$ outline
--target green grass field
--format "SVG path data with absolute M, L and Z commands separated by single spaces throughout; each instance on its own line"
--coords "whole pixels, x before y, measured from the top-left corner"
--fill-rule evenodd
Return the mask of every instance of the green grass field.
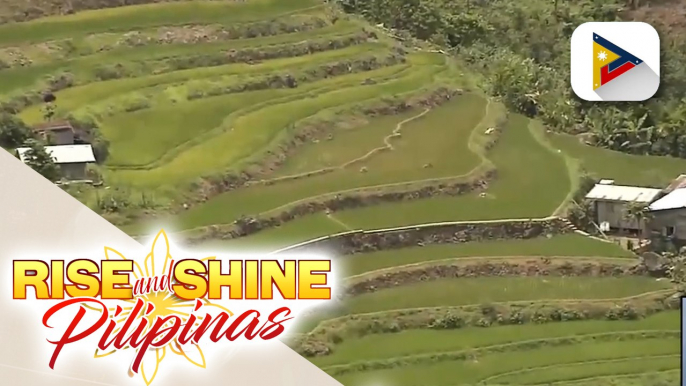
M 575 373 L 594 375 L 598 373 L 602 375 L 613 374 L 622 375 L 626 370 L 625 361 L 633 361 L 634 365 L 641 364 L 638 371 L 655 371 L 678 368 L 679 364 L 678 354 L 679 350 L 678 342 L 673 339 L 648 339 L 635 341 L 603 342 L 584 343 L 570 346 L 550 347 L 521 352 L 509 352 L 487 355 L 469 361 L 453 362 L 440 362 L 432 364 L 409 366 L 395 369 L 348 374 L 339 376 L 337 380 L 346 385 L 364 385 L 370 382 L 391 383 L 398 385 L 417 385 L 421 384 L 444 385 L 454 385 L 457 377 L 460 384 L 472 384 L 488 379 L 494 379 L 502 375 L 525 369 L 534 369 L 539 370 L 548 366 L 587 364 L 603 364 L 600 370 L 591 368 L 586 371 Z M 569 372 L 553 372 L 548 374 L 543 382 L 570 380 Z
M 373 293 L 357 296 L 346 303 L 346 308 L 352 313 L 364 313 L 388 310 L 423 307 L 453 306 L 499 302 L 520 301 L 530 299 L 597 299 L 626 297 L 656 290 L 668 288 L 671 284 L 664 282 L 657 282 L 653 279 L 645 278 L 565 278 L 551 277 L 546 279 L 534 278 L 486 278 L 454 280 L 446 279 L 381 290 Z
M 468 95 L 440 107 L 436 111 L 408 124 L 404 129 L 402 139 L 393 145 L 396 150 L 378 155 L 371 159 L 338 171 L 305 179 L 278 183 L 270 186 L 256 186 L 221 195 L 206 204 L 184 214 L 180 219 L 189 228 L 225 222 L 230 223 L 243 213 L 262 213 L 294 202 L 323 194 L 370 186 L 413 181 L 423 179 L 464 175 L 479 164 L 477 156 L 468 152 L 465 139 L 481 118 L 484 101 L 479 97 Z M 383 139 L 364 137 L 360 131 L 356 147 L 369 151 L 384 144 Z M 442 124 L 456 115 L 464 118 L 457 126 Z M 369 126 L 356 129 L 361 131 L 372 129 L 377 122 L 372 122 Z M 386 126 L 386 135 L 390 134 L 395 127 L 392 121 L 390 127 Z M 421 168 L 426 164 L 433 164 L 432 168 L 428 170 Z M 367 167 L 368 173 L 360 173 L 360 167 Z M 450 138 L 454 141 L 447 141 L 443 138 Z
M 311 360 L 317 365 L 324 367 L 360 361 L 385 359 L 427 353 L 456 351 L 505 344 L 520 341 L 557 338 L 573 335 L 597 334 L 627 331 L 674 330 L 679 328 L 679 312 L 664 312 L 636 322 L 632 321 L 621 322 L 607 321 L 587 321 L 552 323 L 540 325 L 502 326 L 487 329 L 475 327 L 452 330 L 408 330 L 393 334 L 368 335 L 355 339 L 348 339 L 334 346 L 334 354 Z
M 0 26 L 0 45 L 45 41 L 58 38 L 71 38 L 109 31 L 126 31 L 165 25 L 178 25 L 198 23 L 225 23 L 255 21 L 295 12 L 322 5 L 316 0 L 294 0 L 286 2 L 274 0 L 251 0 L 248 4 L 214 2 L 210 1 L 191 1 L 167 4 L 152 4 L 81 12 L 76 15 L 48 17 L 25 23 L 9 24 Z
M 348 58 L 355 58 L 368 54 L 370 50 L 385 49 L 381 44 L 370 43 L 336 50 L 327 51 L 309 56 L 277 59 L 259 64 L 252 65 L 240 63 L 209 67 L 200 67 L 158 74 L 148 74 L 135 77 L 90 83 L 87 82 L 79 86 L 63 90 L 56 93 L 60 101 L 57 109 L 65 111 L 106 111 L 111 108 L 109 103 L 112 99 L 133 98 L 137 95 L 154 93 L 156 97 L 164 96 L 168 89 L 173 87 L 180 88 L 190 87 L 193 83 L 230 76 L 236 78 L 266 74 L 276 71 L 287 71 L 307 65 L 315 66 Z M 24 110 L 21 115 L 27 122 L 36 122 L 42 120 L 42 114 L 38 105 Z M 168 95 L 168 99 L 160 101 L 154 98 L 149 102 L 153 105 L 162 102 L 173 103 L 174 95 Z M 35 77 L 27 77 L 27 83 L 31 84 L 37 81 Z M 25 70 L 33 70 L 31 66 Z
M 322 321 L 343 316 L 395 310 L 424 308 L 429 307 L 446 307 L 537 300 L 618 299 L 670 288 L 671 284 L 667 282 L 644 277 L 608 278 L 588 277 L 483 277 L 477 278 L 442 279 L 402 285 L 395 287 L 383 289 L 349 298 L 342 304 L 315 313 L 298 324 L 298 331 L 308 332 L 315 328 Z
M 376 229 L 433 222 L 531 218 L 550 216 L 566 198 L 571 188 L 571 182 L 564 158 L 544 146 L 534 135 L 535 127 L 530 127 L 526 118 L 512 114 L 497 145 L 489 156 L 498 171 L 498 177 L 489 188 L 485 197 L 475 194 L 456 197 L 439 197 L 430 199 L 377 205 L 358 209 L 337 212 L 332 215 L 334 224 L 330 226 L 340 232 L 352 229 Z M 293 243 L 322 236 L 318 228 L 305 225 L 309 222 L 323 222 L 322 216 L 316 215 L 320 220 L 300 219 L 276 229 L 267 230 L 263 235 L 248 236 L 247 240 L 236 240 L 236 244 L 249 245 L 251 236 L 255 238 L 255 243 Z M 229 241 L 226 246 L 231 247 L 234 243 Z M 288 237 L 295 234 L 299 239 Z M 536 173 L 530 173 L 534 168 Z
M 634 255 L 615 244 L 598 241 L 576 234 L 571 234 L 547 238 L 539 238 L 524 240 L 511 240 L 480 242 L 473 242 L 461 244 L 444 244 L 407 248 L 346 256 L 339 259 L 340 269 L 347 275 L 351 276 L 386 268 L 459 257 L 467 257 L 478 256 L 482 257 L 493 256 L 589 256 L 622 257 L 630 258 Z
M 259 109 L 253 104 L 244 115 L 237 111 L 233 120 L 228 113 L 228 121 L 224 120 L 211 131 L 201 136 L 202 142 L 197 141 L 186 144 L 186 148 L 174 149 L 167 160 L 163 158 L 160 166 L 145 170 L 114 170 L 109 173 L 112 181 L 122 181 L 133 184 L 155 186 L 178 183 L 205 174 L 221 171 L 248 159 L 257 152 L 263 151 L 278 137 L 280 130 L 289 124 L 314 114 L 320 110 L 371 98 L 387 93 L 402 93 L 419 88 L 433 80 L 434 68 L 418 69 L 398 79 L 372 86 L 354 86 L 373 74 L 357 74 L 322 82 L 321 88 L 294 100 L 284 100 L 280 103 L 261 102 Z M 396 70 L 392 68 L 378 70 L 378 75 Z
M 0 60 L 14 60 L 17 51 L 30 61 L 0 69 L 0 103 L 31 125 L 44 122 L 44 104 L 35 100 L 57 77 L 70 80 L 55 90 L 57 119 L 68 115 L 95 121 L 100 135 L 109 143 L 107 160 L 92 167 L 103 178 L 103 186 L 79 185 L 68 191 L 133 236 L 157 232 L 156 227 L 197 234 L 220 225 L 222 232 L 241 217 L 275 218 L 287 210 L 334 197 L 413 190 L 443 182 L 483 178 L 484 171 L 494 169 L 497 173 L 483 192 L 392 201 L 338 211 L 310 213 L 245 237 L 226 239 L 221 235 L 205 240 L 194 248 L 214 253 L 218 249 L 273 250 L 311 239 L 351 230 L 367 230 L 437 222 L 543 218 L 558 213 L 577 186 L 578 165 L 599 178 L 614 178 L 617 183 L 662 186 L 684 170 L 684 160 L 633 156 L 582 145 L 576 138 L 546 133 L 540 122 L 510 112 L 478 89 L 480 74 L 469 73 L 460 62 L 419 42 L 401 42 L 355 16 L 345 15 L 319 0 L 250 0 L 243 2 L 183 1 L 103 9 L 0 25 Z M 510 302 L 582 303 L 586 300 L 621 305 L 630 297 L 672 288 L 668 281 L 645 276 L 585 277 L 533 276 L 466 277 L 404 282 L 361 294 L 299 320 L 297 333 L 331 337 L 329 355 L 307 358 L 346 385 L 513 385 L 561 383 L 587 386 L 620 385 L 656 385 L 675 381 L 679 349 L 674 333 L 679 327 L 679 313 L 665 310 L 638 320 L 592 320 L 440 329 L 399 326 L 393 334 L 376 330 L 344 330 L 362 314 L 384 321 L 392 310 L 418 315 L 430 308 L 499 305 Z M 435 265 L 492 258 L 521 262 L 517 257 L 577 257 L 587 262 L 617 257 L 629 265 L 637 256 L 615 244 L 574 233 L 547 237 L 418 246 L 336 257 L 341 280 L 363 274 L 367 278 L 425 263 Z M 248 186 L 214 194 L 217 182 L 259 168 Z M 430 106 L 415 102 L 442 87 L 458 92 L 448 101 Z M 415 103 L 401 111 L 367 110 L 402 101 Z M 235 38 L 185 35 L 211 35 L 223 27 L 239 31 Z M 297 137 L 303 143 L 283 154 L 282 147 Z M 278 84 L 286 75 L 298 79 L 297 85 Z M 329 172 L 295 179 L 289 177 L 322 170 Z M 281 161 L 257 167 L 266 157 Z M 157 39 L 173 32 L 178 39 Z M 143 36 L 145 43 L 129 42 Z
M 457 280 L 445 279 L 381 290 L 373 293 L 358 296 L 346 302 L 346 310 L 350 313 L 362 313 L 409 308 L 451 306 L 500 302 L 520 301 L 530 299 L 597 299 L 626 297 L 669 287 L 668 283 L 646 278 L 565 278 L 551 277 L 546 279 L 536 278 L 468 278 Z
M 617 374 L 625 375 L 634 373 L 639 374 L 649 371 L 665 371 L 675 369 L 675 364 L 679 363 L 678 359 L 678 354 L 667 354 L 662 356 L 639 358 L 633 358 L 617 360 L 595 361 L 588 363 L 580 363 L 558 366 L 558 365 L 540 368 L 529 369 L 512 374 L 498 377 L 491 378 L 490 381 L 505 384 L 529 384 L 535 382 L 553 382 L 562 380 L 567 381 L 571 381 L 601 376 L 607 376 Z
M 340 213 L 336 216 L 354 228 L 381 228 L 391 225 L 410 225 L 414 223 L 468 220 L 487 220 L 503 218 L 523 218 L 544 217 L 550 215 L 564 199 L 570 188 L 570 183 L 566 167 L 563 159 L 542 146 L 531 133 L 526 118 L 519 116 L 512 116 L 499 142 L 490 157 L 498 169 L 499 176 L 483 198 L 476 195 L 454 198 L 442 198 L 398 204 L 383 205 L 367 210 L 363 209 Z M 530 173 L 533 168 L 536 172 Z
M 651 386 L 671 384 L 678 384 L 680 381 L 680 369 L 673 369 L 665 371 L 659 371 L 647 372 L 639 374 L 632 374 L 591 377 L 584 379 L 560 383 L 562 384 L 581 386 L 615 386 L 619 385 L 630 386 Z
M 578 138 L 566 135 L 554 135 L 549 138 L 554 145 L 571 157 L 581 160 L 583 167 L 599 179 L 614 179 L 617 184 L 644 186 L 651 186 L 661 188 L 665 186 L 675 178 L 686 170 L 686 161 L 674 158 L 651 156 L 637 156 L 589 146 L 581 143 Z

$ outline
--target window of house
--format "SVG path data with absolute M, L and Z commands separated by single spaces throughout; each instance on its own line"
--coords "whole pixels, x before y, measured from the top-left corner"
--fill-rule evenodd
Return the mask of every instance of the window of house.
M 665 226 L 665 235 L 668 236 L 673 236 L 675 232 L 675 227 L 671 226 L 667 226 L 666 228 Z

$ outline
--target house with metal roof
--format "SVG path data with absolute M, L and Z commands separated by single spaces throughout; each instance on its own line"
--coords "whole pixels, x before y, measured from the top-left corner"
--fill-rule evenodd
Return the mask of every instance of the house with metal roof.
M 596 216 L 596 222 L 604 232 L 615 230 L 622 231 L 631 231 L 640 233 L 644 230 L 646 225 L 635 219 L 628 218 L 626 214 L 630 205 L 637 203 L 648 205 L 660 196 L 664 190 L 661 189 L 619 185 L 615 185 L 613 180 L 600 180 L 584 198 L 592 202 Z
M 36 133 L 40 135 L 47 141 L 53 145 L 70 145 L 75 143 L 75 131 L 70 122 L 66 121 L 51 121 L 49 122 L 45 122 L 34 126 L 33 129 Z
M 686 241 L 686 178 L 679 184 L 674 183 L 668 187 L 664 195 L 650 204 L 649 208 L 651 215 L 650 226 L 650 230 L 661 234 L 664 236 L 674 239 L 682 240 Z
M 585 198 L 592 203 L 596 216 L 595 221 L 603 232 L 627 232 L 648 237 L 659 234 L 679 244 L 686 244 L 686 174 L 682 174 L 673 180 L 668 186 L 663 189 L 629 186 L 615 185 L 613 180 L 600 180 L 588 193 Z M 649 215 L 646 220 L 633 219 L 627 216 L 627 209 L 634 204 L 644 204 Z
M 82 144 L 78 145 L 72 145 L 50 146 L 45 147 L 46 152 L 51 155 L 55 163 L 60 169 L 61 174 L 63 178 L 74 181 L 85 180 L 87 175 L 86 170 L 87 164 L 96 162 L 92 146 L 88 144 Z M 18 148 L 16 150 L 19 157 L 22 162 L 26 162 L 27 153 L 31 148 Z

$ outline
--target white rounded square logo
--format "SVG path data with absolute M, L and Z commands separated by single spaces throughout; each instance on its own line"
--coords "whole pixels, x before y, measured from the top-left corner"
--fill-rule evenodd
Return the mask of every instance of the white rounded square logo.
M 574 93 L 579 97 L 588 101 L 643 101 L 649 99 L 657 92 L 660 82 L 660 41 L 656 30 L 648 24 L 641 22 L 589 22 L 578 26 L 571 37 L 571 82 Z

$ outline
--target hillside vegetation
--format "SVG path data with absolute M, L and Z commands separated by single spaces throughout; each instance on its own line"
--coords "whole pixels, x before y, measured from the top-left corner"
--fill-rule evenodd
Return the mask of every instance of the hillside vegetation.
M 594 145 L 633 154 L 667 155 L 686 158 L 686 145 L 684 131 L 686 124 L 686 73 L 682 64 L 686 58 L 684 11 L 686 3 L 682 0 L 609 1 L 591 0 L 569 2 L 555 1 L 518 2 L 514 1 L 442 0 L 375 0 L 367 1 L 341 0 L 343 7 L 349 12 L 359 13 L 376 22 L 405 34 L 428 40 L 453 51 L 476 71 L 484 74 L 484 87 L 489 93 L 502 99 L 509 108 L 540 119 L 550 128 L 574 134 L 586 132 L 592 135 L 587 139 Z M 569 41 L 576 26 L 589 21 L 623 21 L 637 20 L 652 23 L 660 34 L 662 46 L 661 72 L 661 86 L 656 97 L 643 103 L 589 103 L 576 98 L 568 84 L 570 73 Z

